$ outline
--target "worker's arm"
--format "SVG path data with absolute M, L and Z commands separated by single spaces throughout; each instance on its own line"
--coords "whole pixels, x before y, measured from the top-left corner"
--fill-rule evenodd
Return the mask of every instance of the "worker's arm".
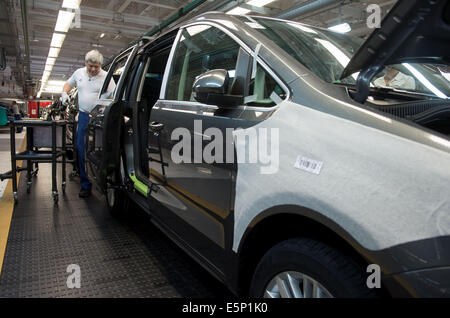
M 63 91 L 63 92 L 67 93 L 71 90 L 72 90 L 73 87 L 67 82 L 64 84 Z
M 69 102 L 69 98 L 68 93 L 72 88 L 72 86 L 67 82 L 66 82 L 63 88 L 63 90 L 61 96 L 61 100 L 63 104 L 67 104 Z
M 66 104 L 69 100 L 68 91 L 69 93 L 76 84 L 76 81 L 74 75 L 76 74 L 74 73 L 65 84 L 64 83 L 63 90 L 61 96 L 61 100 L 63 104 Z

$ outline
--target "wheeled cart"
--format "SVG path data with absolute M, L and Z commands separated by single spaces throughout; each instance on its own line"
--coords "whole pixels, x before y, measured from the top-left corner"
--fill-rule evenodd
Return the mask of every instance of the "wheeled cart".
M 57 164 L 62 162 L 62 191 L 65 192 L 66 182 L 66 130 L 67 122 L 64 120 L 53 121 L 37 120 L 24 120 L 20 121 L 10 121 L 11 159 L 12 170 L 0 176 L 1 179 L 11 178 L 13 182 L 13 194 L 15 203 L 18 203 L 17 182 L 17 172 L 27 170 L 27 193 L 29 193 L 32 185 L 32 176 L 37 175 L 39 163 L 52 163 L 52 194 L 55 205 L 58 203 L 57 174 Z M 26 128 L 26 150 L 22 152 L 16 153 L 15 137 L 16 127 L 21 126 Z M 26 168 L 16 166 L 19 159 L 27 162 Z M 33 170 L 33 163 L 35 166 Z

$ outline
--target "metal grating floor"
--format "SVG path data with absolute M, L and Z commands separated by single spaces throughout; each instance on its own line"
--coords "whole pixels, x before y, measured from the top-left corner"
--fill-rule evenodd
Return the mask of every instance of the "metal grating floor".
M 38 176 L 34 178 L 31 193 L 26 193 L 25 173 L 22 173 L 19 184 L 19 201 L 14 210 L 0 282 L 0 297 L 100 297 L 201 298 L 220 298 L 232 296 L 227 289 L 223 286 L 150 223 L 146 214 L 137 208 L 133 208 L 131 215 L 124 220 L 119 220 L 111 217 L 106 209 L 103 197 L 95 191 L 89 199 L 78 199 L 79 183 L 77 178 L 73 181 L 68 181 L 66 195 L 62 195 L 58 177 L 59 205 L 55 208 L 51 195 L 50 164 L 41 164 Z M 80 266 L 81 274 L 81 289 L 68 289 L 66 282 L 69 275 L 66 271 L 69 264 L 76 264 Z M 67 172 L 72 169 L 68 164 Z

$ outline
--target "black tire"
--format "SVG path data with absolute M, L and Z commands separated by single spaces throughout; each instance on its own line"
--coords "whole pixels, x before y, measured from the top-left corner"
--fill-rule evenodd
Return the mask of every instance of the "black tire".
M 317 241 L 307 238 L 296 238 L 287 240 L 280 243 L 271 248 L 263 257 L 257 267 L 253 276 L 250 289 L 250 296 L 256 298 L 267 297 L 266 288 L 274 285 L 269 285 L 276 276 L 286 272 L 303 274 L 319 283 L 325 290 L 324 294 L 329 293 L 331 297 L 344 298 L 369 298 L 376 297 L 376 291 L 367 287 L 366 284 L 367 275 L 364 268 L 354 262 L 351 258 L 344 255 L 339 251 L 329 246 Z M 304 293 L 302 284 L 298 284 L 301 293 Z M 275 297 L 278 295 L 274 293 Z M 270 291 L 274 290 L 269 288 Z
M 108 188 L 105 196 L 106 198 L 106 203 L 109 211 L 113 216 L 117 217 L 121 217 L 125 216 L 130 204 L 130 200 L 126 194 L 124 190 Z M 124 184 L 125 176 L 125 171 L 123 161 L 121 157 L 120 168 L 116 170 L 112 177 L 112 181 L 117 184 L 120 183 Z

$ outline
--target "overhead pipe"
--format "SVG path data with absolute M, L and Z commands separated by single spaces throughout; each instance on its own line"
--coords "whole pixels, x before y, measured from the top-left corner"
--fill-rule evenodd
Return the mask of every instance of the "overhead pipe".
M 181 19 L 180 23 L 184 20 L 188 20 L 200 14 L 213 11 L 223 11 L 222 8 L 231 3 L 234 3 L 238 1 L 232 0 L 223 0 L 219 1 L 215 0 L 209 0 L 207 1 L 211 3 L 210 4 L 206 4 L 201 8 L 200 12 L 192 12 L 189 14 L 185 15 L 183 19 Z
M 21 10 L 23 29 L 24 39 L 25 53 L 26 57 L 25 60 L 26 72 L 26 76 L 24 77 L 24 81 L 23 90 L 27 97 L 32 95 L 33 93 L 33 89 L 31 85 L 32 80 L 31 76 L 30 65 L 30 50 L 29 46 L 28 27 L 26 0 L 21 0 L 20 5 L 21 3 Z
M 21 6 L 22 22 L 23 26 L 24 42 L 25 49 L 26 59 L 25 63 L 27 68 L 27 80 L 31 80 L 30 73 L 30 50 L 29 45 L 28 28 L 27 11 L 26 4 L 26 0 L 21 0 Z
M 305 3 L 298 4 L 276 15 L 277 18 L 284 19 L 291 19 L 301 17 L 308 17 L 317 14 L 321 13 L 325 9 L 331 9 L 331 7 L 335 7 L 343 3 L 343 0 L 317 0 L 305 4 Z
M 179 9 L 177 12 L 145 34 L 144 36 L 150 37 L 160 32 L 168 26 L 189 13 L 208 0 L 195 0 L 190 3 L 184 7 Z M 104 66 L 108 66 L 113 61 L 115 57 L 121 53 L 124 49 L 120 51 L 120 52 L 109 59 L 104 63 Z M 141 39 L 137 39 L 129 44 L 127 48 L 137 43 Z
M 174 22 L 187 14 L 195 9 L 202 4 L 208 0 L 195 0 L 190 3 L 186 6 L 180 9 L 174 14 L 167 19 L 165 20 L 159 25 L 155 27 L 150 31 L 145 34 L 145 36 L 152 36 L 160 32 L 165 28 Z

